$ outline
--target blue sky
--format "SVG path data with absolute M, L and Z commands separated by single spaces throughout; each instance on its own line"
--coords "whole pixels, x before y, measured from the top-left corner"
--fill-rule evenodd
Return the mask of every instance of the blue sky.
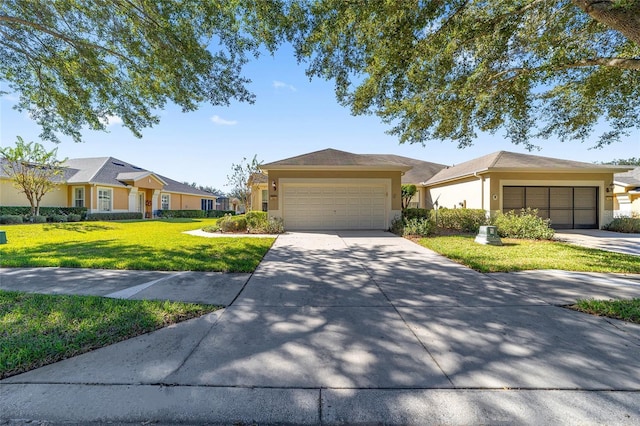
M 246 65 L 244 75 L 252 80 L 249 89 L 257 96 L 254 104 L 233 103 L 230 107 L 214 107 L 205 104 L 197 111 L 184 114 L 173 105 L 161 112 L 161 123 L 155 127 L 143 130 L 143 139 L 136 138 L 116 121 L 110 125 L 108 133 L 87 131 L 83 134 L 85 142 L 78 145 L 67 138 L 58 146 L 58 158 L 98 157 L 112 156 L 179 181 L 195 182 L 227 191 L 226 183 L 232 164 L 256 155 L 260 161 L 268 162 L 327 148 L 332 148 L 357 153 L 395 154 L 450 165 L 501 150 L 527 153 L 522 147 L 511 144 L 498 135 L 480 136 L 471 148 L 458 149 L 456 143 L 435 141 L 422 145 L 399 144 L 398 139 L 385 133 L 388 128 L 375 116 L 353 116 L 336 102 L 332 82 L 316 79 L 310 81 L 305 74 L 305 66 L 297 64 L 290 50 L 282 49 L 273 56 L 264 55 Z M 538 155 L 592 162 L 640 156 L 640 137 L 637 133 L 621 142 L 598 150 L 589 149 L 594 143 L 538 141 L 543 150 L 531 152 Z M 38 141 L 39 128 L 24 114 L 19 114 L 11 108 L 15 98 L 8 94 L 0 100 L 0 146 L 13 145 L 18 134 L 28 141 Z M 53 143 L 45 142 L 47 149 L 55 147 Z

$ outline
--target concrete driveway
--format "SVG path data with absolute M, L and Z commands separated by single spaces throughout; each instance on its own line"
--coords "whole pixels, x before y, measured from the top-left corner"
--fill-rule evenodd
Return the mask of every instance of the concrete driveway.
M 564 230 L 556 232 L 554 238 L 572 244 L 609 251 L 640 256 L 640 234 L 633 234 L 607 231 L 603 230 Z
M 469 270 L 407 240 L 382 232 L 346 232 L 333 234 L 295 233 L 280 236 L 234 302 L 226 309 L 2 381 L 0 385 L 0 419 L 41 419 L 57 422 L 253 423 L 334 424 L 371 423 L 400 424 L 638 424 L 640 420 L 640 326 L 574 312 L 557 306 L 590 297 L 640 297 L 640 284 L 636 276 L 564 273 L 556 271 L 485 275 Z

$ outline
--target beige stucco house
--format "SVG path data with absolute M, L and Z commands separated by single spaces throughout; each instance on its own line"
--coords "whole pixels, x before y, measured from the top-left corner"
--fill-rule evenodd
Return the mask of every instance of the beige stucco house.
M 618 173 L 614 175 L 614 214 L 617 216 L 631 216 L 635 215 L 640 216 L 640 167 L 636 167 L 624 173 Z
M 550 218 L 552 226 L 557 229 L 586 228 L 600 228 L 611 221 L 614 215 L 614 174 L 626 171 L 631 167 L 603 165 L 517 153 L 500 151 L 444 169 L 423 182 L 428 207 L 437 201 L 438 206 L 451 208 L 462 207 L 483 209 L 489 212 L 517 210 L 528 207 L 538 209 L 539 215 L 545 218 Z
M 154 217 L 156 210 L 214 210 L 216 205 L 216 196 L 112 157 L 101 157 L 99 158 L 89 158 L 69 159 L 64 164 L 65 171 L 62 184 L 55 190 L 45 195 L 41 203 L 41 207 L 86 207 L 88 213 L 129 212 L 139 212 L 148 218 Z M 14 187 L 7 175 L 0 171 L 0 206 L 27 206 L 29 200 Z
M 253 206 L 265 206 L 272 217 L 282 218 L 287 230 L 372 229 L 388 229 L 391 223 L 401 213 L 401 183 L 416 183 L 419 190 L 411 205 L 429 209 L 435 207 L 484 209 L 488 212 L 516 210 L 527 207 L 537 208 L 541 216 L 552 219 L 552 226 L 559 228 L 600 228 L 610 221 L 614 214 L 614 173 L 629 171 L 630 167 L 601 165 L 502 151 L 449 167 L 443 165 L 394 155 L 356 154 L 331 149 L 327 149 L 266 164 L 261 167 L 267 179 L 255 187 Z

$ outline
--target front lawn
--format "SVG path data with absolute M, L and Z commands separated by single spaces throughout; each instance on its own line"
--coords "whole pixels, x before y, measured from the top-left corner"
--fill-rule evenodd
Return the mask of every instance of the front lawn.
M 578 300 L 576 304 L 568 306 L 569 308 L 594 315 L 603 316 L 640 324 L 640 299 L 636 298 L 637 299 L 614 300 Z
M 186 271 L 253 272 L 276 239 L 270 238 L 204 238 L 181 233 L 216 223 L 216 219 L 167 220 L 116 222 L 91 222 L 17 225 L 4 225 L 8 243 L 0 246 L 0 267 L 76 267 L 81 268 Z
M 94 296 L 78 296 L 31 294 L 16 292 L 0 291 L 0 379 L 80 354 L 101 347 L 161 328 L 165 326 L 214 311 L 220 307 L 210 305 L 201 305 L 164 301 L 143 301 L 111 299 Z
M 480 272 L 508 272 L 541 269 L 556 269 L 570 271 L 620 273 L 640 273 L 640 257 L 581 247 L 559 242 L 510 239 L 502 239 L 503 246 L 482 245 L 474 242 L 474 236 L 443 236 L 439 237 L 422 238 L 416 241 L 421 245 Z

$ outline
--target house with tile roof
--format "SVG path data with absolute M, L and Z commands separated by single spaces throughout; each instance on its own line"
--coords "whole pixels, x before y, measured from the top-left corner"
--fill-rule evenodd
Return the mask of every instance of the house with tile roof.
M 69 159 L 63 165 L 65 169 L 63 183 L 54 191 L 45 195 L 41 203 L 42 207 L 86 207 L 88 213 L 129 212 L 141 212 L 145 218 L 153 218 L 158 210 L 214 210 L 216 206 L 216 196 L 158 174 L 112 157 L 101 157 L 97 158 L 87 158 Z M 8 176 L 0 172 L 0 206 L 19 206 L 28 205 L 26 197 L 13 187 Z
M 632 167 L 602 165 L 524 154 L 500 151 L 450 167 L 435 163 L 393 155 L 371 154 L 357 154 L 331 149 L 326 149 L 262 165 L 267 182 L 259 186 L 270 216 L 282 218 L 287 230 L 374 229 L 388 229 L 392 221 L 401 214 L 401 183 L 415 183 L 419 188 L 416 204 L 423 208 L 445 207 L 483 209 L 487 212 L 517 210 L 528 207 L 538 209 L 539 215 L 550 219 L 555 228 L 600 228 L 610 221 L 614 214 L 614 174 L 628 171 Z

